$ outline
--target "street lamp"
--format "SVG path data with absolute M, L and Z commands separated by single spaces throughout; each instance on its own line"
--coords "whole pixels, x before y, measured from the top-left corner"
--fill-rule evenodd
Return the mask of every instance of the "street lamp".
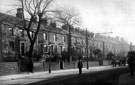
M 48 48 L 49 46 L 48 50 L 49 48 L 49 73 L 51 73 L 51 62 L 52 54 L 53 48 L 51 51 L 51 47 L 52 47 L 54 43 L 50 42 L 49 43 Z
M 51 45 L 47 45 L 49 46 L 49 70 L 48 68 L 49 72 L 50 74 L 51 72 L 51 54 L 52 56 L 51 49 Z
M 89 69 L 88 58 L 88 39 L 87 28 L 86 29 L 86 50 L 87 62 L 87 69 Z

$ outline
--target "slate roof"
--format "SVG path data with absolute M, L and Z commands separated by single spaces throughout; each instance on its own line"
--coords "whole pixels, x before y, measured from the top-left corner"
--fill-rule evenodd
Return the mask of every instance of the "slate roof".
M 22 20 L 14 16 L 13 16 L 6 14 L 0 13 L 0 22 L 7 23 L 12 25 L 16 25 L 21 24 Z

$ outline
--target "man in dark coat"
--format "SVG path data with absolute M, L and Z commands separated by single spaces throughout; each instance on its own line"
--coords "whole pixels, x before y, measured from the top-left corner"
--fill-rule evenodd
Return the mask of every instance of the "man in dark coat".
M 134 69 L 135 61 L 134 56 L 135 58 L 135 52 L 129 52 L 128 55 L 128 62 L 127 60 L 130 71 L 131 76 L 135 75 L 134 74 Z
M 81 59 L 79 59 L 78 64 L 79 74 L 82 74 L 83 63 L 82 63 Z

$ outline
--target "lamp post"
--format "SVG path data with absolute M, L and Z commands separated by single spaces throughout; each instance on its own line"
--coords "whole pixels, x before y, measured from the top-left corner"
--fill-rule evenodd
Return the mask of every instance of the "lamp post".
M 88 38 L 87 27 L 86 29 L 86 50 L 87 62 L 87 69 L 89 69 L 88 58 Z
M 51 45 L 49 45 L 49 70 L 48 68 L 49 72 L 50 74 L 51 72 L 51 58 L 52 54 L 51 51 Z

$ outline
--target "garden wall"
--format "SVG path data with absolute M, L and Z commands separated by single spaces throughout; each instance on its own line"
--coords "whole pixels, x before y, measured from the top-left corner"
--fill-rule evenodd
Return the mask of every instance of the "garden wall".
M 16 62 L 1 62 L 0 65 L 0 75 L 11 74 L 19 73 L 18 72 L 18 63 Z

